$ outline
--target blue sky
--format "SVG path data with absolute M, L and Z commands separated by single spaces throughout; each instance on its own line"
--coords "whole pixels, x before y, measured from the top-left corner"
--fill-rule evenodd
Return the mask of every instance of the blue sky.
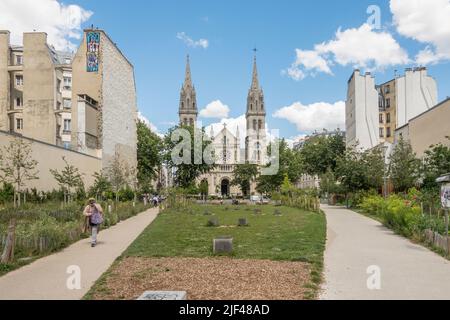
M 329 74 L 313 63 L 306 65 L 301 60 L 294 68 L 301 71 L 303 80 L 294 79 L 286 73 L 296 60 L 296 49 L 307 51 L 316 50 L 314 45 L 335 40 L 339 28 L 344 32 L 349 29 L 358 30 L 368 19 L 367 8 L 374 4 L 381 8 L 381 29 L 372 32 L 388 34 L 400 47 L 386 53 L 388 61 L 390 54 L 403 50 L 411 60 L 393 65 L 388 62 L 370 63 L 361 69 L 370 69 L 376 76 L 376 82 L 380 83 L 393 78 L 395 68 L 402 74 L 405 67 L 415 66 L 415 56 L 427 47 L 435 56 L 429 72 L 439 83 L 439 101 L 450 95 L 450 50 L 443 42 L 440 34 L 433 34 L 433 20 L 450 20 L 446 4 L 450 5 L 449 0 L 397 0 L 396 14 L 399 22 L 395 26 L 389 1 L 363 0 L 328 1 L 324 0 L 308 1 L 263 1 L 259 0 L 197 1 L 138 1 L 77 0 L 65 1 L 64 5 L 75 4 L 93 13 L 89 19 L 80 19 L 81 28 L 93 24 L 106 31 L 135 66 L 139 109 L 161 132 L 165 132 L 177 118 L 179 94 L 184 75 L 186 53 L 190 54 L 193 79 L 197 90 L 198 107 L 202 109 L 213 101 L 219 100 L 230 109 L 229 118 L 236 118 L 245 113 L 247 93 L 251 82 L 251 72 L 254 46 L 258 48 L 258 62 L 260 82 L 264 89 L 268 113 L 267 120 L 269 127 L 279 129 L 281 136 L 289 138 L 308 133 L 313 127 L 327 126 L 331 128 L 342 122 L 342 116 L 336 116 L 334 108 L 343 108 L 337 102 L 345 101 L 348 80 L 354 67 L 365 60 L 340 62 L 334 46 L 330 45 L 321 54 L 328 62 Z M 445 13 L 438 17 L 431 12 L 424 14 L 417 23 L 425 24 L 424 30 L 418 34 L 405 17 L 425 5 L 434 2 L 434 11 Z M 289 106 L 296 116 L 297 120 L 274 117 L 276 111 Z M 195 41 L 207 40 L 208 46 L 190 46 L 176 36 L 181 33 Z M 201 119 L 206 125 L 221 119 Z M 364 52 L 364 42 L 356 47 Z M 315 120 L 327 117 L 331 118 L 324 122 Z M 399 26 L 404 28 L 399 33 Z M 317 103 L 324 103 L 321 108 Z

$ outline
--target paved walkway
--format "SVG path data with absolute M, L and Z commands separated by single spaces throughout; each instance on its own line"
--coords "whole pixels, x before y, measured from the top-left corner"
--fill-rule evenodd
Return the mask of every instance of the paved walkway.
M 450 262 L 438 255 L 421 246 L 413 244 L 408 240 L 395 234 L 377 222 L 352 211 L 337 207 L 323 206 L 328 222 L 328 241 L 325 256 L 325 282 L 321 299 L 346 300 L 354 300 L 385 299 L 390 300 L 409 299 L 450 299 Z M 366 272 L 369 266 L 378 266 L 380 271 L 381 290 L 368 290 L 367 280 L 372 276 Z
M 99 242 L 97 248 L 91 248 L 88 239 L 81 240 L 60 252 L 38 260 L 31 264 L 10 273 L 0 278 L 0 300 L 77 300 L 82 298 L 89 290 L 94 283 L 128 247 L 157 216 L 157 209 L 152 209 L 147 211 L 120 223 L 113 227 L 103 231 L 99 235 Z M 79 266 L 81 271 L 81 290 L 68 290 L 67 281 L 71 275 L 66 272 L 69 266 Z

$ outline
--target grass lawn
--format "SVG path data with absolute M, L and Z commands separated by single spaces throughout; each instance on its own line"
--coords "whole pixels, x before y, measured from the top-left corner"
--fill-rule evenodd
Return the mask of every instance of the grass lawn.
M 160 214 L 157 218 L 124 253 L 110 270 L 102 277 L 88 294 L 87 299 L 94 297 L 96 292 L 103 291 L 110 275 L 114 273 L 114 269 L 121 260 L 140 258 L 214 258 L 213 251 L 213 238 L 220 236 L 233 236 L 234 253 L 227 258 L 237 259 L 264 260 L 291 262 L 302 262 L 309 265 L 310 274 L 307 286 L 309 291 L 307 298 L 315 298 L 321 278 L 326 237 L 326 220 L 324 215 L 286 207 L 262 206 L 203 206 L 197 205 L 184 212 L 177 212 L 169 209 Z M 220 227 L 207 227 L 208 220 L 217 216 Z M 244 227 L 237 227 L 239 218 L 246 218 L 250 226 Z M 280 210 L 281 216 L 274 216 L 275 210 Z M 255 208 L 261 209 L 261 214 L 255 214 Z M 204 215 L 207 211 L 211 215 Z

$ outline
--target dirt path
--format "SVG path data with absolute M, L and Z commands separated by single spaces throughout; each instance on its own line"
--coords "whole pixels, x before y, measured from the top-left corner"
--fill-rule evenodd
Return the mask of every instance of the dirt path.
M 45 299 L 56 300 L 77 300 L 83 297 L 94 283 L 111 265 L 157 216 L 157 209 L 151 209 L 99 233 L 99 242 L 97 248 L 91 248 L 89 239 L 81 240 L 60 252 L 38 260 L 31 264 L 10 273 L 0 278 L 0 300 L 41 300 Z M 78 266 L 80 271 L 80 289 L 69 289 L 67 283 L 69 278 L 74 281 L 69 281 L 72 287 L 77 286 L 77 282 L 73 276 L 77 273 Z
M 450 299 L 450 262 L 438 255 L 421 246 L 411 243 L 408 239 L 398 236 L 377 222 L 354 212 L 343 208 L 324 206 L 323 209 L 326 213 L 328 224 L 328 240 L 325 255 L 325 282 L 321 299 L 351 299 L 386 299 L 390 300 L 407 299 Z M 367 283 L 369 277 L 371 286 L 377 286 L 376 277 L 371 277 L 374 273 L 368 274 L 368 269 L 371 265 L 375 267 L 370 272 L 380 273 L 381 290 L 369 290 Z

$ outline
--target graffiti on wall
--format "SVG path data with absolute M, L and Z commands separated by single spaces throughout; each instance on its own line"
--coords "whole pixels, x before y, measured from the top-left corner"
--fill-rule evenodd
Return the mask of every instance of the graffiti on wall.
M 86 36 L 87 46 L 87 72 L 98 72 L 99 70 L 99 66 L 100 44 L 100 33 L 98 32 L 88 32 Z

